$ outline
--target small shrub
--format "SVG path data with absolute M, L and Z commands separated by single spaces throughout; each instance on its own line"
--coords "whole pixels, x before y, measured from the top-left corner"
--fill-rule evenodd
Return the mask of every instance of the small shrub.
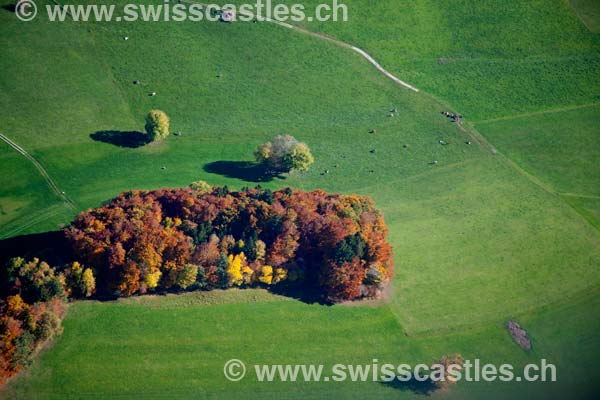
M 447 356 L 445 355 L 433 365 L 431 366 L 433 385 L 438 389 L 445 389 L 457 382 L 457 375 L 463 368 L 464 361 L 462 356 L 458 354 Z
M 90 297 L 95 291 L 95 280 L 93 272 L 90 268 L 86 268 L 82 274 L 81 285 L 81 291 L 85 297 Z
M 60 334 L 62 331 L 61 322 L 57 315 L 50 311 L 45 311 L 42 315 L 38 323 L 35 332 L 35 337 L 37 342 L 43 342 L 52 338 L 56 334 Z
M 28 366 L 31 364 L 34 347 L 35 339 L 32 333 L 26 331 L 15 339 L 15 349 L 10 363 L 10 367 L 13 371 L 17 371 L 23 366 Z
M 212 190 L 212 186 L 206 182 L 201 180 L 199 181 L 193 182 L 188 186 L 195 192 L 199 194 L 201 194 L 210 193 Z

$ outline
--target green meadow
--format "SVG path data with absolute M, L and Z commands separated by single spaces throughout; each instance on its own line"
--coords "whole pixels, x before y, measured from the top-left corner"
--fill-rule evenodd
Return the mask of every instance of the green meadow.
M 499 323 L 438 335 L 406 336 L 399 321 L 387 307 L 326 307 L 266 296 L 261 292 L 248 290 L 233 296 L 218 292 L 200 299 L 194 294 L 181 295 L 181 299 L 153 298 L 141 302 L 126 300 L 113 303 L 82 302 L 72 305 L 64 325 L 65 331 L 49 351 L 45 352 L 31 370 L 13 385 L 11 394 L 18 398 L 53 399 L 108 398 L 190 399 L 203 398 L 272 398 L 276 399 L 361 398 L 424 398 L 421 394 L 375 382 L 261 383 L 252 378 L 236 383 L 228 382 L 222 374 L 223 362 L 233 357 L 242 359 L 247 365 L 267 363 L 305 363 L 313 359 L 328 367 L 338 363 L 351 364 L 371 364 L 374 358 L 381 362 L 430 362 L 432 355 L 449 351 L 459 351 L 465 356 L 499 364 L 509 362 L 518 368 L 546 357 L 559 365 L 559 383 L 461 383 L 446 393 L 433 395 L 455 399 L 472 398 L 564 398 L 566 392 L 572 398 L 590 398 L 594 388 L 590 385 L 595 369 L 595 332 L 599 327 L 597 320 L 588 318 L 585 313 L 598 311 L 598 298 L 586 296 L 528 314 L 520 315 L 520 319 L 534 334 L 535 350 L 527 354 L 515 345 Z M 577 356 L 570 350 L 575 344 L 579 349 Z
M 215 185 L 285 187 L 370 195 L 384 214 L 395 256 L 396 275 L 384 300 L 351 306 L 308 304 L 257 289 L 132 298 L 109 302 L 85 301 L 71 303 L 62 335 L 0 393 L 16 399 L 253 398 L 423 398 L 417 391 L 375 382 L 261 383 L 252 378 L 232 383 L 223 378 L 223 364 L 232 357 L 250 364 L 314 364 L 427 363 L 453 352 L 495 364 L 512 363 L 517 368 L 544 358 L 558 367 L 557 383 L 495 382 L 461 382 L 433 398 L 589 398 L 598 390 L 600 249 L 599 39 L 579 18 L 569 1 L 448 1 L 348 0 L 350 22 L 302 24 L 307 29 L 323 33 L 364 49 L 395 75 L 422 90 L 418 94 L 395 84 L 356 53 L 323 40 L 267 23 L 79 23 L 19 22 L 9 9 L 0 7 L 0 131 L 37 159 L 76 208 L 70 208 L 50 188 L 31 162 L 0 141 L 0 239 L 60 229 L 78 212 L 98 205 L 125 190 L 184 186 L 201 179 Z M 316 159 L 310 171 L 261 182 L 245 168 L 257 144 L 286 132 L 307 143 Z M 98 139 L 100 131 L 120 135 L 143 130 L 145 113 L 155 107 L 171 116 L 171 130 L 182 132 L 160 143 L 128 148 Z M 533 351 L 524 353 L 512 340 L 503 324 L 514 318 L 526 328 L 533 341 Z M 447 109 L 465 114 L 465 132 L 440 113 Z M 588 7 L 591 2 L 572 1 L 574 6 Z
M 568 106 L 599 103 L 600 83 L 596 77 L 600 61 L 600 45 L 597 34 L 587 28 L 581 21 L 569 1 L 529 0 L 475 2 L 468 0 L 426 0 L 415 2 L 400 0 L 369 1 L 365 0 L 348 0 L 349 22 L 306 23 L 310 28 L 346 41 L 367 51 L 385 67 L 403 79 L 449 104 L 472 121 L 545 110 Z M 588 11 L 599 8 L 590 1 L 572 1 L 580 4 L 586 17 L 598 23 L 600 19 Z

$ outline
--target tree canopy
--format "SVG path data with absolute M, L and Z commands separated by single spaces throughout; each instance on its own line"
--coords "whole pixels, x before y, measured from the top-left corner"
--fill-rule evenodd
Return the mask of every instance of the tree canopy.
M 146 117 L 145 129 L 148 136 L 151 141 L 160 140 L 165 139 L 170 133 L 169 128 L 170 124 L 170 120 L 166 113 L 160 110 L 154 109 L 155 110 L 150 110 Z
M 314 161 L 313 157 L 308 146 L 304 143 L 289 135 L 279 135 L 274 138 L 273 141 L 264 143 L 258 146 L 254 153 L 256 161 L 265 165 L 271 170 L 276 173 L 283 172 L 289 172 L 293 170 L 302 171 L 306 171 Z
M 191 188 L 125 192 L 104 206 L 81 213 L 65 232 L 73 247 L 76 259 L 95 270 L 96 276 L 96 289 L 102 292 L 127 296 L 151 290 L 177 288 L 206 289 L 258 285 L 270 286 L 282 282 L 316 288 L 330 301 L 350 300 L 377 295 L 393 272 L 391 246 L 386 242 L 387 230 L 382 216 L 367 196 L 329 194 L 320 190 L 309 192 L 287 189 L 275 191 L 259 188 L 235 192 L 217 186 L 209 191 L 198 191 Z

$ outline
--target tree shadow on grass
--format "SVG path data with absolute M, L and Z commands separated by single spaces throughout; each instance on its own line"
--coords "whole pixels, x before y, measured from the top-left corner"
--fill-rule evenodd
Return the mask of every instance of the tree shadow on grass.
M 63 230 L 34 234 L 28 234 L 0 240 L 0 298 L 7 297 L 10 288 L 6 265 L 12 257 L 21 257 L 29 261 L 35 257 L 48 263 L 60 271 L 61 267 L 76 260 L 72 245 L 66 237 Z M 307 304 L 318 304 L 328 306 L 334 305 L 323 297 L 323 293 L 315 285 L 282 282 L 267 289 L 272 293 L 296 299 Z M 95 300 L 106 301 L 114 300 L 119 297 L 114 291 L 101 290 L 93 296 Z M 158 295 L 170 293 L 184 293 L 180 290 L 174 289 L 165 289 L 151 293 Z M 97 274 L 96 279 L 102 279 Z
M 395 379 L 393 381 L 385 382 L 380 382 L 382 385 L 402 391 L 408 391 L 418 395 L 425 396 L 429 396 L 438 389 L 436 386 L 430 379 L 423 381 L 416 380 L 413 376 L 413 378 L 406 382 Z
M 14 4 L 10 4 L 6 5 L 3 5 L 2 8 L 3 9 L 13 13 L 16 11 L 16 5 Z
M 276 178 L 279 179 L 286 179 L 283 175 L 269 171 L 264 165 L 259 163 L 246 161 L 217 161 L 206 164 L 203 169 L 207 172 L 221 175 L 227 177 L 240 179 L 251 182 L 268 182 Z
M 143 146 L 149 143 L 148 137 L 144 133 L 135 131 L 126 131 L 107 130 L 95 132 L 89 135 L 93 140 L 112 144 L 120 147 L 135 148 Z
M 43 233 L 28 234 L 0 240 L 0 267 L 4 266 L 9 259 L 15 257 L 31 258 L 36 257 L 50 263 L 57 264 L 65 263 L 73 259 L 72 249 L 62 230 L 57 231 L 51 231 Z
M 295 299 L 307 304 L 316 304 L 328 306 L 332 306 L 334 303 L 327 301 L 322 292 L 315 286 L 304 284 L 305 285 L 282 282 L 269 288 L 269 292 L 279 295 Z
M 10 259 L 14 257 L 21 257 L 29 260 L 35 257 L 39 259 L 48 262 L 51 266 L 63 265 L 73 260 L 72 248 L 64 235 L 63 231 L 51 231 L 49 232 L 23 235 L 14 237 L 7 239 L 0 240 L 0 298 L 4 298 L 8 295 L 9 285 L 7 268 L 7 264 Z

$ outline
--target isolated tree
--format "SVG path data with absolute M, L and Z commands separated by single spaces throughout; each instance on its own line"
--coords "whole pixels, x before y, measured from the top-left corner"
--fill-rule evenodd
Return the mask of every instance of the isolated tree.
M 258 146 L 254 153 L 256 161 L 266 166 L 271 170 L 275 172 L 289 172 L 293 170 L 304 171 L 308 170 L 309 166 L 315 161 L 308 147 L 305 143 L 300 142 L 292 136 L 288 135 L 279 135 L 272 140 L 274 141 L 264 143 Z
M 309 167 L 314 161 L 314 159 L 308 147 L 305 143 L 298 143 L 291 148 L 291 149 L 284 157 L 284 165 L 291 170 L 307 171 Z
M 170 120 L 166 113 L 160 110 L 150 110 L 146 117 L 146 122 L 145 129 L 148 136 L 151 141 L 159 140 L 163 140 L 170 134 L 169 129 Z

